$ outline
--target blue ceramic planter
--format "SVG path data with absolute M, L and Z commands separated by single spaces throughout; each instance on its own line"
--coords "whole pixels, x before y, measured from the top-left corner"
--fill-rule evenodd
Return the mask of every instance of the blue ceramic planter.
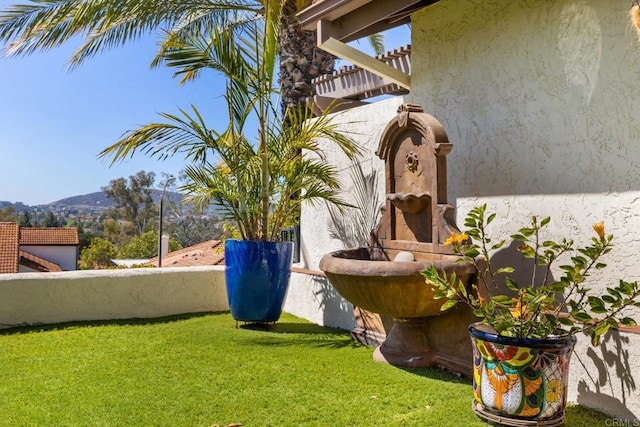
M 280 317 L 288 289 L 293 246 L 291 242 L 275 242 L 232 240 L 226 240 L 225 245 L 225 276 L 229 304 L 232 316 L 236 321 L 257 322 L 276 322 Z

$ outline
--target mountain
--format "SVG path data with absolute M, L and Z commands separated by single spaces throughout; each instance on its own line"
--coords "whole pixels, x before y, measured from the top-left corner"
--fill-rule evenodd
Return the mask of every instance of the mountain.
M 56 211 L 66 209 L 91 210 L 102 210 L 115 205 L 112 201 L 105 196 L 104 192 L 101 191 L 83 195 L 79 195 L 66 198 L 44 205 L 37 206 L 40 208 Z
M 33 206 L 26 205 L 20 202 L 13 203 L 6 201 L 0 201 L 0 208 L 12 206 L 18 212 L 25 211 L 38 211 L 42 212 L 51 211 L 57 214 L 64 212 L 71 213 L 103 213 L 107 208 L 115 206 L 113 202 L 105 196 L 104 192 L 100 191 L 87 194 L 72 196 L 52 202 L 48 204 Z M 179 201 L 184 197 L 181 193 L 167 191 L 164 196 L 165 204 L 169 200 Z M 157 205 L 162 194 L 161 190 L 153 190 L 152 195 L 153 200 Z M 215 215 L 218 209 L 212 205 L 205 212 L 206 215 Z
M 108 198 L 102 191 L 81 195 L 79 195 L 66 198 L 44 205 L 37 206 L 44 210 L 50 210 L 54 212 L 58 212 L 64 210 L 76 210 L 82 212 L 100 212 L 114 206 L 114 202 Z M 164 196 L 165 202 L 170 199 L 175 200 L 179 200 L 183 197 L 180 193 L 167 191 Z M 152 190 L 152 196 L 154 203 L 158 203 L 162 193 L 160 190 Z

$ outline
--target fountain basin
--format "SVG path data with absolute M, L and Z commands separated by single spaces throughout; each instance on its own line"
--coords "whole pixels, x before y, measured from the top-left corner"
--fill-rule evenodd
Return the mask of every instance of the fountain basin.
M 354 305 L 369 311 L 390 316 L 396 319 L 421 318 L 441 314 L 440 308 L 446 300 L 433 298 L 434 292 L 420 272 L 434 264 L 439 271 L 444 271 L 449 275 L 454 273 L 466 283 L 476 271 L 472 263 L 459 261 L 460 257 L 456 255 L 429 253 L 414 253 L 415 262 L 401 262 L 381 260 L 366 247 L 331 252 L 320 260 L 320 267 L 339 294 Z M 393 251 L 388 252 L 389 258 L 396 257 Z
M 320 260 L 320 269 L 324 271 L 329 281 L 339 294 L 355 306 L 373 312 L 393 317 L 394 323 L 385 340 L 376 350 L 372 358 L 377 361 L 403 367 L 424 367 L 439 366 L 457 372 L 468 374 L 470 367 L 456 355 L 465 353 L 468 340 L 452 339 L 452 333 L 458 336 L 452 326 L 460 323 L 460 318 L 469 319 L 468 313 L 461 313 L 458 307 L 453 314 L 444 314 L 440 309 L 446 299 L 434 299 L 434 292 L 420 272 L 434 264 L 439 271 L 444 271 L 449 275 L 454 273 L 465 283 L 470 283 L 476 270 L 472 262 L 461 262 L 458 255 L 423 252 L 412 252 L 416 260 L 411 262 L 385 261 L 383 254 L 393 259 L 399 251 L 380 251 L 362 247 L 338 251 L 327 254 Z

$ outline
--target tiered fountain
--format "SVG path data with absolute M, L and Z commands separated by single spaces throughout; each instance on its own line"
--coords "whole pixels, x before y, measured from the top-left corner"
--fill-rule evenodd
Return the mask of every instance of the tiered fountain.
M 446 300 L 433 298 L 433 291 L 420 272 L 433 264 L 441 271 L 455 274 L 467 283 L 474 278 L 475 269 L 472 263 L 460 261 L 443 242 L 456 230 L 453 207 L 447 203 L 446 158 L 452 147 L 440 123 L 417 105 L 406 104 L 399 107 L 397 116 L 388 124 L 383 133 L 377 154 L 385 163 L 386 187 L 386 202 L 380 223 L 372 234 L 369 246 L 330 253 L 322 258 L 320 266 L 336 290 L 346 299 L 359 308 L 393 318 L 394 324 L 383 343 L 376 349 L 373 359 L 399 366 L 414 367 L 438 366 L 467 375 L 471 373 L 471 348 L 466 327 L 475 320 L 467 308 L 459 305 L 443 314 L 439 309 Z

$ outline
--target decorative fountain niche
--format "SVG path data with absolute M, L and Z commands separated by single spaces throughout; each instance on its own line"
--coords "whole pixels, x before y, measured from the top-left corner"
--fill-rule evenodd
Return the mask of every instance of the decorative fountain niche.
M 468 309 L 460 304 L 443 314 L 440 309 L 445 300 L 436 300 L 431 288 L 420 273 L 434 263 L 438 270 L 454 273 L 468 283 L 472 280 L 476 271 L 472 263 L 460 261 L 459 256 L 452 254 L 450 247 L 442 244 L 454 231 L 459 232 L 455 224 L 453 207 L 447 203 L 446 157 L 453 147 L 439 122 L 416 105 L 404 104 L 385 128 L 376 154 L 385 161 L 386 200 L 379 226 L 371 234 L 369 246 L 338 251 L 324 256 L 319 265 L 336 290 L 347 300 L 359 308 L 393 318 L 394 324 L 374 353 L 374 360 L 399 366 L 414 367 L 426 367 L 437 366 L 467 375 L 471 374 L 471 346 L 466 329 L 475 319 Z

